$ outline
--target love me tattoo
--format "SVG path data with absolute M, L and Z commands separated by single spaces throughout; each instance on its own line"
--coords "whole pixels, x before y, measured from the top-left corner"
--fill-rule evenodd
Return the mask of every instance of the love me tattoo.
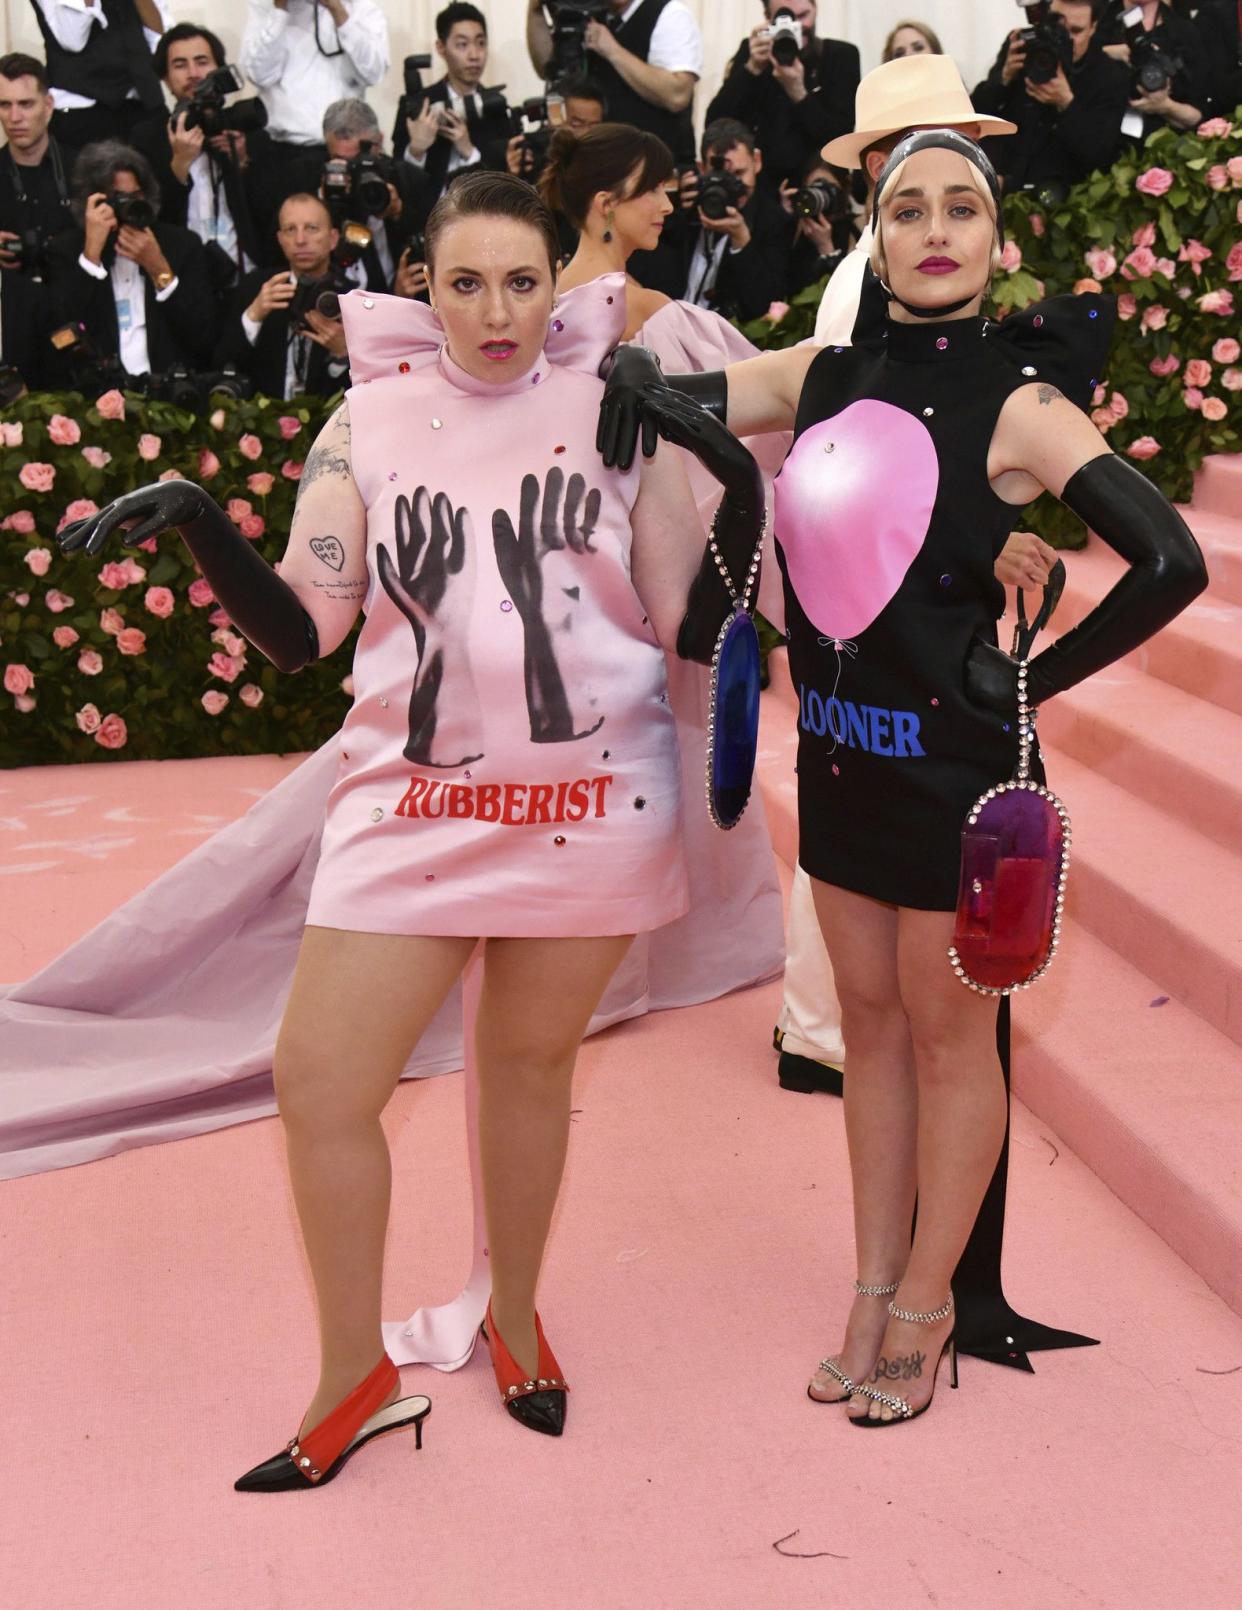
M 344 578 L 337 580 L 312 578 L 310 583 L 332 600 L 353 603 L 361 602 L 365 598 L 367 585 L 365 577 Z M 309 547 L 313 555 L 331 571 L 340 572 L 343 568 L 345 560 L 345 548 L 336 535 L 324 535 L 310 539 Z

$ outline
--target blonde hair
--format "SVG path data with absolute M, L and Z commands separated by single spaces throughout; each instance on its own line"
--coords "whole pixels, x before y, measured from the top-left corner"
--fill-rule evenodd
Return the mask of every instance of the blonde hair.
M 869 252 L 869 260 L 873 271 L 883 284 L 888 283 L 888 265 L 883 242 L 883 207 L 900 183 L 908 164 L 920 152 L 914 152 L 897 166 L 885 181 L 875 200 L 875 224 Z M 973 162 L 963 156 L 962 160 L 969 170 L 972 188 L 982 201 L 993 226 L 993 246 L 989 261 L 988 280 L 982 289 L 985 295 L 992 277 L 1001 265 L 1002 248 L 999 237 L 997 203 L 985 181 Z

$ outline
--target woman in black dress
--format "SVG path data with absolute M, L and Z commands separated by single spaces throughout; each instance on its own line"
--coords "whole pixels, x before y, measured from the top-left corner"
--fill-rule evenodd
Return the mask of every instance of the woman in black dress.
M 1017 664 L 995 645 L 1004 599 L 992 566 L 1021 508 L 1047 488 L 1128 559 L 1132 568 L 1087 619 L 1030 663 L 1027 700 L 1035 705 L 1131 650 L 1180 611 L 1207 583 L 1201 557 L 1183 521 L 1135 469 L 1113 455 L 1083 410 L 1106 349 L 1113 308 L 1098 297 L 1060 298 L 993 326 L 979 314 L 1003 241 L 995 176 L 980 148 L 954 130 L 924 130 L 900 142 L 877 185 L 872 265 L 889 307 L 846 348 L 797 348 L 752 359 L 715 376 L 664 378 L 629 359 L 614 376 L 600 432 L 607 452 L 626 458 L 636 421 L 662 431 L 666 410 L 682 415 L 686 392 L 741 434 L 795 426 L 795 443 L 776 483 L 776 538 L 785 575 L 791 676 L 799 693 L 799 860 L 808 873 L 841 997 L 849 1073 L 844 1089 L 858 1256 L 855 1298 L 840 1351 L 822 1363 L 809 1391 L 820 1402 L 848 1401 L 852 1423 L 872 1428 L 913 1417 L 930 1405 L 939 1360 L 952 1345 L 955 1309 L 950 1285 L 1004 1144 L 1007 1100 L 996 1048 L 996 1001 L 963 987 L 945 960 L 953 934 L 962 822 L 979 793 L 1012 776 L 1017 756 Z

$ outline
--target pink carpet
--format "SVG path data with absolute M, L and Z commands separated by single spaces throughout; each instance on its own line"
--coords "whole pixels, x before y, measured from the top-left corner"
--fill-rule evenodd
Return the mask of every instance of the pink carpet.
M 483 1357 L 453 1377 L 406 1370 L 405 1385 L 435 1401 L 422 1454 L 401 1436 L 379 1443 L 320 1494 L 265 1500 L 234 1495 L 231 1478 L 292 1434 L 315 1372 L 312 1308 L 273 1120 L 0 1185 L 4 1261 L 0 1333 L 8 1402 L 0 1499 L 0 1603 L 26 1610 L 340 1610 L 357 1605 L 438 1610 L 725 1610 L 942 1606 L 944 1610 L 1213 1609 L 1237 1602 L 1242 1321 L 1042 1123 L 1016 1109 L 1007 1258 L 1008 1292 L 1021 1310 L 1104 1337 L 1102 1348 L 1038 1356 L 1033 1378 L 964 1359 L 961 1388 L 898 1438 L 857 1439 L 838 1412 L 806 1401 L 804 1379 L 837 1336 L 853 1271 L 840 1103 L 780 1092 L 769 1041 L 779 990 L 771 986 L 709 1006 L 641 1019 L 589 1042 L 581 1057 L 574 1148 L 541 1305 L 574 1389 L 568 1433 L 559 1444 L 524 1433 L 501 1413 Z M 17 772 L 0 777 L 0 978 L 29 972 L 281 775 L 290 762 L 236 760 Z M 396 1180 L 387 1305 L 395 1315 L 450 1295 L 468 1260 L 468 1195 L 458 1076 L 401 1088 L 388 1114 Z

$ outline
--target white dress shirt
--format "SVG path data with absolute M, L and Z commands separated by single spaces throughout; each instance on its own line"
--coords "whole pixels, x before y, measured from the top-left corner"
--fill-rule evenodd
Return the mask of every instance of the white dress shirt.
M 646 60 L 649 65 L 671 71 L 685 71 L 701 78 L 704 58 L 703 40 L 699 25 L 682 0 L 670 0 L 656 22 Z M 644 0 L 634 0 L 620 15 L 617 26 L 624 25 L 637 10 Z
M 813 340 L 820 345 L 850 345 L 855 324 L 872 241 L 872 230 L 869 222 L 860 236 L 856 247 L 844 257 L 828 281 L 818 310 Z
M 127 373 L 133 375 L 148 374 L 151 369 L 147 344 L 145 303 L 146 275 L 136 262 L 118 255 L 110 272 L 101 265 L 94 263 L 83 254 L 78 258 L 81 268 L 96 279 L 110 278 L 117 312 L 120 360 Z M 179 281 L 174 277 L 167 287 L 155 293 L 157 302 L 164 302 L 176 291 Z
M 274 140 L 306 146 L 323 142 L 322 117 L 328 106 L 341 98 L 362 98 L 367 87 L 380 82 L 390 66 L 388 23 L 376 0 L 343 0 L 349 14 L 339 33 L 328 11 L 311 0 L 288 0 L 288 10 L 279 9 L 268 0 L 251 0 L 238 65 L 259 89 L 268 113 L 268 131 Z M 319 40 L 316 45 L 316 12 Z
M 214 241 L 234 262 L 238 262 L 238 239 L 236 225 L 231 213 L 223 181 L 216 178 L 209 153 L 204 148 L 191 164 L 188 175 L 189 189 L 186 226 L 205 243 Z M 247 272 L 254 266 L 243 252 L 241 260 L 242 271 Z
M 52 34 L 64 50 L 79 54 L 85 47 L 93 26 L 108 28 L 108 19 L 98 5 L 85 8 L 80 4 L 68 4 L 58 0 L 35 0 Z M 50 89 L 56 110 L 72 110 L 90 107 L 96 104 L 94 100 L 73 92 L 54 87 Z M 174 20 L 167 0 L 155 0 L 165 31 L 173 26 Z M 149 47 L 153 52 L 162 34 L 144 27 L 143 33 Z M 131 88 L 127 98 L 137 99 L 137 90 Z
M 729 242 L 728 236 L 722 233 L 716 236 L 701 228 L 699 238 L 692 256 L 684 298 L 685 302 L 704 307 L 711 306 L 710 292 L 714 289 Z

